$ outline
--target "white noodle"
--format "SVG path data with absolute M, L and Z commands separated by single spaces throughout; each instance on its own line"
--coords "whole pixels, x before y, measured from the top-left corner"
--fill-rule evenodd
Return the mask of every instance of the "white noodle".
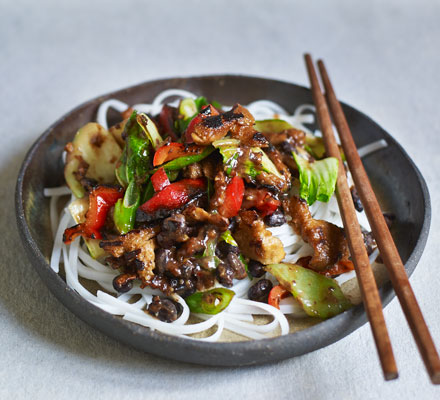
M 80 238 L 78 236 L 70 245 L 68 249 L 68 256 L 71 275 L 71 279 L 74 279 L 78 281 L 78 276 L 82 276 L 78 274 L 78 250 Z
M 354 270 L 347 272 L 338 276 L 334 278 L 340 286 L 343 283 L 356 277 L 356 274 Z
M 223 316 L 222 316 L 216 321 L 217 328 L 215 333 L 209 336 L 201 338 L 199 338 L 188 336 L 184 337 L 188 338 L 200 341 L 213 342 L 218 341 L 220 338 L 225 326 L 225 320 Z M 213 317 L 209 315 L 209 316 L 202 314 L 198 314 L 198 318 L 205 319 Z
M 98 110 L 97 117 L 97 122 L 106 129 L 108 129 L 107 116 L 107 112 L 110 107 L 115 109 L 120 113 L 128 109 L 129 107 L 127 104 L 121 101 L 114 99 L 109 99 L 101 104 Z
M 218 341 L 225 329 L 252 339 L 264 339 L 280 332 L 282 336 L 289 332 L 289 324 L 284 314 L 290 314 L 298 318 L 307 316 L 298 301 L 291 296 L 281 301 L 279 310 L 267 304 L 246 299 L 249 288 L 259 279 L 234 280 L 233 285 L 235 296 L 227 308 L 219 314 L 214 315 L 196 314 L 203 322 L 187 324 L 190 314 L 189 308 L 182 296 L 172 296 L 182 307 L 182 313 L 173 323 L 167 323 L 159 320 L 145 312 L 145 308 L 152 300 L 152 296 L 163 294 L 158 290 L 147 287 L 142 289 L 139 283 L 134 283 L 133 287 L 128 293 L 118 294 L 113 287 L 112 280 L 120 273 L 93 258 L 80 245 L 80 238 L 75 239 L 68 247 L 62 242 L 63 232 L 74 222 L 66 207 L 58 217 L 57 204 L 60 196 L 71 194 L 70 190 L 67 186 L 44 189 L 44 195 L 51 198 L 50 203 L 51 226 L 54 233 L 54 244 L 49 266 L 58 274 L 60 262 L 63 262 L 68 286 L 89 302 L 109 313 L 122 316 L 126 320 L 166 333 L 194 340 L 209 341 Z M 306 104 L 297 107 L 294 114 L 289 114 L 284 108 L 270 100 L 258 100 L 246 106 L 256 119 L 280 118 L 309 133 L 313 133 L 305 124 L 313 124 L 315 120 L 315 106 Z M 280 239 L 286 252 L 285 262 L 295 262 L 300 258 L 314 254 L 312 249 L 287 223 L 281 226 L 269 228 L 272 234 Z M 171 104 L 177 106 L 179 98 L 187 97 L 196 98 L 196 94 L 180 89 L 171 89 L 159 93 L 151 104 L 137 104 L 131 107 L 138 111 L 154 114 L 159 113 L 166 99 L 176 98 Z M 328 203 L 316 202 L 310 208 L 312 216 L 317 219 L 325 219 L 342 227 L 342 223 L 335 195 Z M 115 99 L 109 99 L 100 105 L 97 115 L 97 122 L 108 130 L 107 114 L 110 107 L 121 113 L 128 109 L 130 105 Z M 384 139 L 359 148 L 359 155 L 364 156 L 387 146 Z M 98 290 L 96 296 L 87 290 L 79 281 L 79 277 L 97 282 L 106 292 Z M 264 325 L 255 325 L 253 315 L 269 315 L 273 317 L 272 321 Z M 215 326 L 216 330 L 212 335 L 199 338 L 188 336 L 208 330 Z M 369 231 L 369 225 L 364 212 L 358 214 L 360 225 Z M 355 272 L 351 271 L 336 278 L 339 284 L 355 276 Z M 379 252 L 376 248 L 370 256 L 370 263 L 377 258 Z M 276 279 L 267 273 L 265 277 L 276 283 Z M 136 302 L 131 302 L 135 295 L 142 295 Z M 318 130 L 313 134 L 321 135 Z
M 50 262 L 50 266 L 54 272 L 59 273 L 59 266 L 62 249 L 63 234 L 68 225 L 71 218 L 67 210 L 63 210 L 64 214 L 61 218 L 57 229 L 53 248 Z
M 283 108 L 277 104 L 271 101 L 265 100 L 259 100 L 251 103 L 247 105 L 247 108 L 256 120 L 263 119 L 268 119 L 273 118 L 274 114 L 287 115 L 287 111 Z
M 387 143 L 383 138 L 379 140 L 364 146 L 358 149 L 358 152 L 360 157 L 364 157 L 371 153 L 383 148 L 387 147 Z
M 60 186 L 62 187 L 49 188 L 45 188 L 43 192 L 45 197 L 58 196 L 67 195 L 71 195 L 72 192 L 68 186 Z
M 197 96 L 193 93 L 185 90 L 179 89 L 169 89 L 164 91 L 163 91 L 159 94 L 158 94 L 154 100 L 153 99 L 152 105 L 157 106 L 159 106 L 163 104 L 166 99 L 172 97 L 187 98 L 191 98 L 195 99 Z
M 224 318 L 220 318 L 217 323 L 217 331 L 212 335 L 208 337 L 204 338 L 200 338 L 199 340 L 213 342 L 215 342 L 219 340 L 223 331 L 225 326 L 225 322 Z
M 54 240 L 55 239 L 57 232 L 57 228 L 59 223 L 58 218 L 58 213 L 57 208 L 59 196 L 52 196 L 50 200 L 50 213 L 51 229 Z
M 253 322 L 254 320 L 253 315 L 248 313 L 232 313 L 228 307 L 227 313 L 228 317 L 237 320 L 242 321 Z
M 235 292 L 236 296 L 241 297 L 247 294 L 248 291 L 251 286 L 257 281 L 256 279 L 252 280 L 251 280 L 247 278 L 240 280 L 235 280 L 234 278 L 233 285 L 233 291 Z
M 148 300 L 144 297 L 142 296 L 137 302 L 133 303 L 131 303 L 132 307 L 134 307 L 138 309 L 142 309 L 148 302 Z M 121 296 L 117 297 L 120 299 Z
M 86 279 L 102 282 L 112 283 L 113 279 L 119 274 L 115 272 L 99 272 L 90 268 L 85 267 L 80 261 L 77 261 L 78 272 L 79 276 L 80 276 Z
M 293 297 L 288 297 L 286 298 L 281 300 L 280 303 L 280 311 L 284 314 L 290 314 L 296 317 L 297 318 L 303 317 L 307 317 L 307 315 L 299 302 Z
M 252 339 L 259 340 L 267 338 L 267 336 L 257 332 L 253 329 L 247 329 L 241 326 L 236 324 L 233 320 L 228 320 L 226 321 L 225 322 L 225 328 L 230 331 L 238 334 Z
M 369 258 L 369 262 L 371 263 L 375 262 L 379 254 L 379 249 L 377 248 L 370 254 Z
M 108 283 L 103 281 L 97 281 L 98 284 L 109 293 L 113 293 L 117 295 L 119 293 L 114 289 L 113 284 Z
M 178 303 L 183 307 L 183 309 L 182 313 L 179 318 L 175 321 L 174 320 L 174 324 L 178 325 L 181 324 L 181 325 L 185 324 L 188 320 L 190 316 L 190 310 L 184 299 L 180 296 L 176 295 L 175 298 L 177 298 Z
M 107 272 L 109 271 L 109 267 L 101 263 L 94 259 L 87 253 L 81 248 L 79 248 L 79 257 L 81 261 L 82 261 L 88 266 L 96 271 Z
M 247 328 L 245 329 L 256 331 L 254 332 L 267 333 L 274 331 L 278 326 L 278 320 L 276 319 L 269 323 L 264 325 L 256 325 L 240 320 L 234 318 L 229 316 L 228 314 L 225 314 L 224 319 L 225 317 L 225 321 L 227 321 L 237 326 Z
M 122 301 L 126 301 L 126 302 L 130 300 L 132 297 L 133 296 L 129 293 L 122 293 L 118 295 L 117 298 Z
M 281 313 L 281 311 L 274 307 L 268 304 L 241 298 L 235 298 L 234 301 L 240 305 L 250 305 L 260 309 L 268 312 L 273 315 L 274 319 L 278 321 L 282 336 L 283 335 L 289 333 L 289 325 L 285 315 Z
M 206 321 L 189 325 L 176 325 L 173 323 L 169 323 L 163 322 L 153 317 L 146 313 L 142 315 L 132 312 L 125 312 L 123 319 L 140 324 L 160 331 L 165 333 L 177 335 L 192 334 L 205 331 L 205 330 L 209 329 L 216 324 L 218 320 L 222 315 L 222 313 L 217 314 L 212 316 Z

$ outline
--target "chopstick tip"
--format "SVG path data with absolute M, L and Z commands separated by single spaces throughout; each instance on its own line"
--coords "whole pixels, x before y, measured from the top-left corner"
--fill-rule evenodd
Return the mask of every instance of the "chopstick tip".
M 394 371 L 390 372 L 386 372 L 384 377 L 386 381 L 394 380 L 398 378 L 398 373 L 397 371 Z
M 430 375 L 431 381 L 432 383 L 436 385 L 440 385 L 440 371 L 436 371 Z

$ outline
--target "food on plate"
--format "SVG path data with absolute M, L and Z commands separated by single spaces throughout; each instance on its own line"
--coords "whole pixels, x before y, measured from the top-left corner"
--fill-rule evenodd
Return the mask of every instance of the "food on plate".
M 72 197 L 60 218 L 55 236 L 51 265 L 56 272 L 62 262 L 68 284 L 90 302 L 106 311 L 162 332 L 205 340 L 221 340 L 224 329 L 248 338 L 258 339 L 290 332 L 286 315 L 326 319 L 349 309 L 352 305 L 336 281 L 342 277 L 353 276 L 353 267 L 334 195 L 338 165 L 337 159 L 326 156 L 321 138 L 305 126 L 311 116 L 309 106 L 300 106 L 292 116 L 275 103 L 264 100 L 245 105 L 225 106 L 181 90 L 172 90 L 159 94 L 152 104 L 127 105 L 114 99 L 101 104 L 97 123 L 91 122 L 80 128 L 71 142 L 66 144 L 64 176 Z M 359 203 L 358 209 L 368 251 L 375 259 L 377 250 Z M 107 126 L 106 111 L 110 106 L 121 112 L 121 120 L 111 128 Z M 95 293 L 85 288 L 81 278 L 96 281 L 102 288 Z M 265 324 L 253 321 L 255 315 L 266 316 Z M 52 201 L 51 215 L 55 215 L 56 201 Z M 179 99 L 165 103 L 171 97 Z

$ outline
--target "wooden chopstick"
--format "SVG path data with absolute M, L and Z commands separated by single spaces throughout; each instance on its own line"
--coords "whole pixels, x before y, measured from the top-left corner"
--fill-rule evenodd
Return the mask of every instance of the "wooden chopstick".
M 318 66 L 325 89 L 327 99 L 341 142 L 355 185 L 370 224 L 382 258 L 387 268 L 392 284 L 397 295 L 432 382 L 440 385 L 440 360 L 428 328 L 409 282 L 405 269 L 384 218 L 379 205 L 360 158 L 350 130 L 341 106 L 334 92 L 323 61 L 319 59 Z
M 329 111 L 316 74 L 310 54 L 306 54 L 305 59 L 319 124 L 322 132 L 326 150 L 328 156 L 336 157 L 339 162 L 338 176 L 336 190 L 337 198 L 350 251 L 355 268 L 365 309 L 369 320 L 385 379 L 389 380 L 398 378 L 398 372 L 382 310 L 382 306 L 375 279 L 369 261 L 362 234 L 347 181 L 344 167 L 333 131 Z

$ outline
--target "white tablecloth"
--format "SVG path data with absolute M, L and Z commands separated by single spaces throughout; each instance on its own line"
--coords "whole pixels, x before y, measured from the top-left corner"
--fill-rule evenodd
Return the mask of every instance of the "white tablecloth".
M 15 1 L 1 0 L 0 5 L 0 107 L 3 120 L 0 138 L 0 234 L 1 238 L 0 279 L 0 398 L 29 399 L 69 398 L 186 399 L 285 399 L 396 399 L 440 399 L 440 388 L 431 385 L 397 300 L 384 310 L 400 372 L 400 379 L 384 383 L 369 326 L 365 326 L 336 344 L 307 355 L 271 365 L 236 369 L 209 368 L 172 362 L 135 351 L 108 338 L 86 325 L 68 311 L 52 296 L 24 255 L 15 224 L 13 193 L 19 167 L 28 148 L 51 123 L 80 103 L 99 94 L 158 77 L 222 73 L 251 74 L 308 84 L 302 54 L 306 51 L 325 59 L 340 98 L 371 116 L 400 142 L 419 167 L 429 186 L 433 208 L 432 228 L 425 252 L 411 280 L 413 287 L 435 340 L 440 347 L 439 287 L 440 197 L 440 125 L 439 121 L 440 5 L 439 1 L 375 1 L 371 2 L 335 1 L 165 1 Z

